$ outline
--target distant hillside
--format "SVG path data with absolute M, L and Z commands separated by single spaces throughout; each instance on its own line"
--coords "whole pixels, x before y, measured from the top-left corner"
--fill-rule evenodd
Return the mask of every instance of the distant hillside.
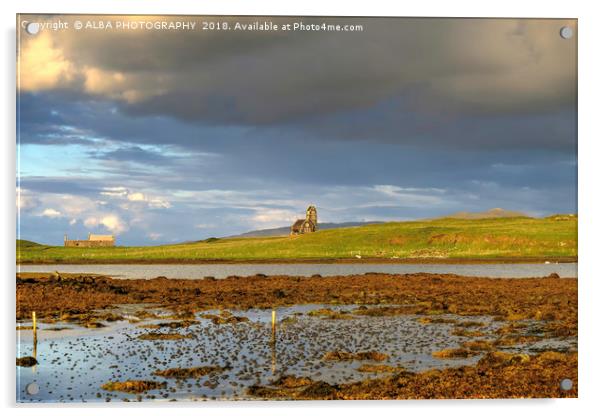
M 257 237 L 266 237 L 285 236 L 289 235 L 290 231 L 290 226 L 276 228 L 256 230 L 240 234 L 240 235 L 231 236 L 225 238 L 234 238 Z M 370 222 L 355 222 L 333 223 L 319 223 L 318 227 L 320 231 L 321 230 L 341 228 L 345 228 L 361 226 L 373 224 L 378 224 L 383 222 L 373 221 Z
M 519 211 L 513 211 L 507 210 L 500 208 L 494 208 L 489 210 L 481 212 L 467 212 L 463 211 L 441 218 L 466 219 L 483 219 L 504 218 L 525 217 L 529 216 Z

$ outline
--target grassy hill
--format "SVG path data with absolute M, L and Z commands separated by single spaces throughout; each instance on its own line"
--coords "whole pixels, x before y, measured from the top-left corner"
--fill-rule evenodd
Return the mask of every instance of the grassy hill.
M 35 247 L 44 247 L 41 244 L 27 240 L 17 239 L 16 242 L 17 252 L 21 249 L 25 249 Z
M 149 247 L 81 248 L 68 248 L 21 243 L 17 250 L 17 263 L 98 263 L 157 262 L 250 261 L 267 261 L 271 260 L 292 261 L 356 259 L 360 255 L 362 260 L 375 259 L 390 261 L 440 259 L 458 260 L 463 259 L 534 259 L 577 258 L 577 216 L 559 215 L 540 219 L 524 217 L 484 219 L 465 219 L 445 218 L 425 221 L 395 222 L 368 225 L 359 227 L 323 230 L 315 233 L 290 237 L 274 237 L 211 239 L 199 242 Z

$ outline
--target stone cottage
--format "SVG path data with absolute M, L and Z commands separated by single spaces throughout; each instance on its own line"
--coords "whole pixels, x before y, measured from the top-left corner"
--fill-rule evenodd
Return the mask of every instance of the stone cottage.
M 311 205 L 306 209 L 306 218 L 296 220 L 291 227 L 290 235 L 295 235 L 309 233 L 317 231 L 318 220 L 317 217 L 317 210 L 315 206 Z
M 87 240 L 69 240 L 67 235 L 64 236 L 64 246 L 67 247 L 115 247 L 115 235 L 100 235 L 89 233 Z

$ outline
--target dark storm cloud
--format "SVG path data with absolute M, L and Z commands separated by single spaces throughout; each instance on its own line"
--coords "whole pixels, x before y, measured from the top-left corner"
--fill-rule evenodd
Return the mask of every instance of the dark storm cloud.
M 382 141 L 415 147 L 432 148 L 456 148 L 462 150 L 480 150 L 493 149 L 498 150 L 521 149 L 571 150 L 576 145 L 575 138 L 577 125 L 576 110 L 568 107 L 537 113 L 508 113 L 461 116 L 457 114 L 441 113 L 423 113 L 411 111 L 405 103 L 396 100 L 380 104 L 368 109 L 336 114 L 329 117 L 317 117 L 304 123 L 294 125 L 302 134 L 349 140 Z
M 275 42 L 266 40 L 263 48 L 252 47 L 249 54 L 233 47 L 227 56 L 216 57 L 195 52 L 199 46 L 192 38 L 178 45 L 190 53 L 179 62 L 185 62 L 182 70 L 170 69 L 177 73 L 178 81 L 172 84 L 167 94 L 159 94 L 128 106 L 130 110 L 140 114 L 170 114 L 188 120 L 203 120 L 216 123 L 267 124 L 294 121 L 303 116 L 329 114 L 350 109 L 365 108 L 416 89 L 421 93 L 408 104 L 421 111 L 443 111 L 452 113 L 515 112 L 539 111 L 574 103 L 576 85 L 570 82 L 575 73 L 574 60 L 574 42 L 564 42 L 557 34 L 559 21 L 424 19 L 395 20 L 391 19 L 332 19 L 340 23 L 363 23 L 366 27 L 364 32 L 337 34 L 297 34 L 278 38 L 289 42 Z M 224 42 L 226 51 L 232 36 L 207 40 L 216 43 Z M 238 36 L 239 43 L 252 42 L 256 46 L 257 37 Z M 153 56 L 154 46 L 150 41 L 148 54 Z M 128 53 L 123 50 L 116 52 L 117 57 Z M 215 111 L 216 107 L 229 110 L 225 112 Z
M 495 117 L 516 115 L 553 113 L 575 105 L 576 87 L 575 42 L 560 39 L 557 30 L 566 21 L 550 20 L 409 19 L 336 19 L 307 18 L 306 23 L 323 21 L 348 24 L 359 23 L 365 27 L 361 33 L 270 33 L 244 32 L 161 34 L 154 32 L 89 32 L 74 36 L 68 32 L 54 35 L 54 44 L 60 47 L 70 79 L 66 84 L 79 91 L 115 100 L 127 114 L 139 116 L 169 116 L 194 123 L 249 127 L 266 127 L 316 124 L 318 128 L 312 134 L 342 140 L 359 136 L 375 141 L 383 139 L 404 142 L 418 136 L 420 144 L 440 143 L 440 134 L 421 134 L 430 124 L 458 130 L 466 123 L 459 119 L 481 120 L 485 126 L 472 135 L 468 130 L 454 136 L 454 142 L 472 148 L 480 143 L 473 136 L 496 129 Z M 385 111 L 375 124 L 373 118 L 362 122 L 354 136 L 336 121 L 337 117 L 360 118 L 356 114 L 383 107 Z M 522 136 L 515 144 L 541 143 L 539 134 Z M 299 19 L 270 18 L 281 23 Z M 378 128 L 369 138 L 365 131 Z M 398 136 L 390 133 L 399 131 L 400 125 L 405 127 Z M 255 18 L 236 18 L 248 22 Z
M 572 111 L 545 115 L 490 117 L 486 120 L 454 119 L 440 126 L 436 120 L 416 119 L 405 116 L 398 120 L 391 119 L 397 129 L 385 130 L 379 121 L 390 116 L 384 111 L 370 110 L 365 114 L 357 113 L 358 121 L 352 116 L 341 116 L 311 128 L 321 130 L 317 135 L 303 125 L 247 129 L 232 127 L 209 127 L 158 117 L 129 117 L 118 111 L 110 102 L 74 103 L 39 95 L 34 98 L 42 105 L 56 110 L 65 124 L 80 129 L 112 146 L 90 141 L 89 157 L 112 163 L 102 165 L 103 171 L 113 175 L 143 178 L 150 172 L 127 163 L 147 164 L 152 169 L 169 166 L 169 172 L 162 172 L 160 181 L 185 189 L 207 186 L 206 181 L 223 186 L 251 186 L 250 182 L 269 183 L 276 173 L 278 182 L 336 184 L 410 183 L 425 187 L 435 182 L 444 184 L 468 178 L 501 178 L 505 181 L 526 181 L 532 185 L 550 183 L 555 178 L 560 180 L 575 169 L 562 163 L 575 158 L 574 116 Z M 490 169 L 493 164 L 510 166 L 518 163 L 531 166 L 529 175 L 512 175 L 508 170 Z M 27 141 L 36 135 L 23 125 L 23 143 L 41 144 L 49 139 L 45 136 Z M 323 135 L 332 136 L 336 134 L 347 134 L 356 140 L 318 140 Z M 372 133 L 362 127 L 365 122 L 375 126 Z M 35 100 L 25 94 L 23 101 Z M 404 145 L 395 136 L 403 137 Z
M 72 128 L 67 122 L 53 107 L 62 107 L 65 101 L 46 94 L 41 94 L 21 93 L 18 97 L 17 109 L 18 127 L 18 140 L 22 143 L 59 144 L 67 145 L 72 144 L 87 144 L 88 140 L 85 136 L 86 132 L 81 129 Z

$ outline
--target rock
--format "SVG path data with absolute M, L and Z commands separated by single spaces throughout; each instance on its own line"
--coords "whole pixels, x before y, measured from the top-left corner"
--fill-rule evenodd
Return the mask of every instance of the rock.
M 167 383 L 163 382 L 159 382 L 146 380 L 128 380 L 124 382 L 108 382 L 101 386 L 102 389 L 109 391 L 119 391 L 129 393 L 141 393 L 150 390 L 162 389 L 166 387 Z
M 318 381 L 310 385 L 301 391 L 301 396 L 309 399 L 324 399 L 333 398 L 337 391 L 336 387 L 322 381 Z
M 307 386 L 312 384 L 312 380 L 307 377 L 299 377 L 292 375 L 283 375 L 277 380 L 272 384 L 282 388 L 295 388 Z
M 218 373 L 224 371 L 228 367 L 214 366 L 201 366 L 203 367 L 181 368 L 174 368 L 163 370 L 158 370 L 153 373 L 153 375 L 169 378 L 187 379 L 192 378 L 200 378 L 206 375 L 213 373 Z
M 273 296 L 278 299 L 281 299 L 286 297 L 286 292 L 281 289 L 277 289 L 273 291 Z
M 448 359 L 467 358 L 475 355 L 479 355 L 477 351 L 467 349 L 459 348 L 453 349 L 445 349 L 440 351 L 436 351 L 431 354 L 435 358 L 444 359 Z
M 496 367 L 507 366 L 527 362 L 531 359 L 528 355 L 524 354 L 516 354 L 497 351 L 487 353 L 483 358 L 481 358 L 478 363 L 479 366 Z
M 554 351 L 546 351 L 542 353 L 537 357 L 538 361 L 540 361 L 544 363 L 559 362 L 564 362 L 568 359 L 567 358 L 566 354 L 564 354 Z
M 84 323 L 83 323 L 86 328 L 94 329 L 107 327 L 107 326 L 101 323 L 102 322 L 92 321 L 88 321 Z
M 26 367 L 30 367 L 34 366 L 38 364 L 37 360 L 33 357 L 29 356 L 26 357 L 16 358 L 16 364 L 17 366 Z

